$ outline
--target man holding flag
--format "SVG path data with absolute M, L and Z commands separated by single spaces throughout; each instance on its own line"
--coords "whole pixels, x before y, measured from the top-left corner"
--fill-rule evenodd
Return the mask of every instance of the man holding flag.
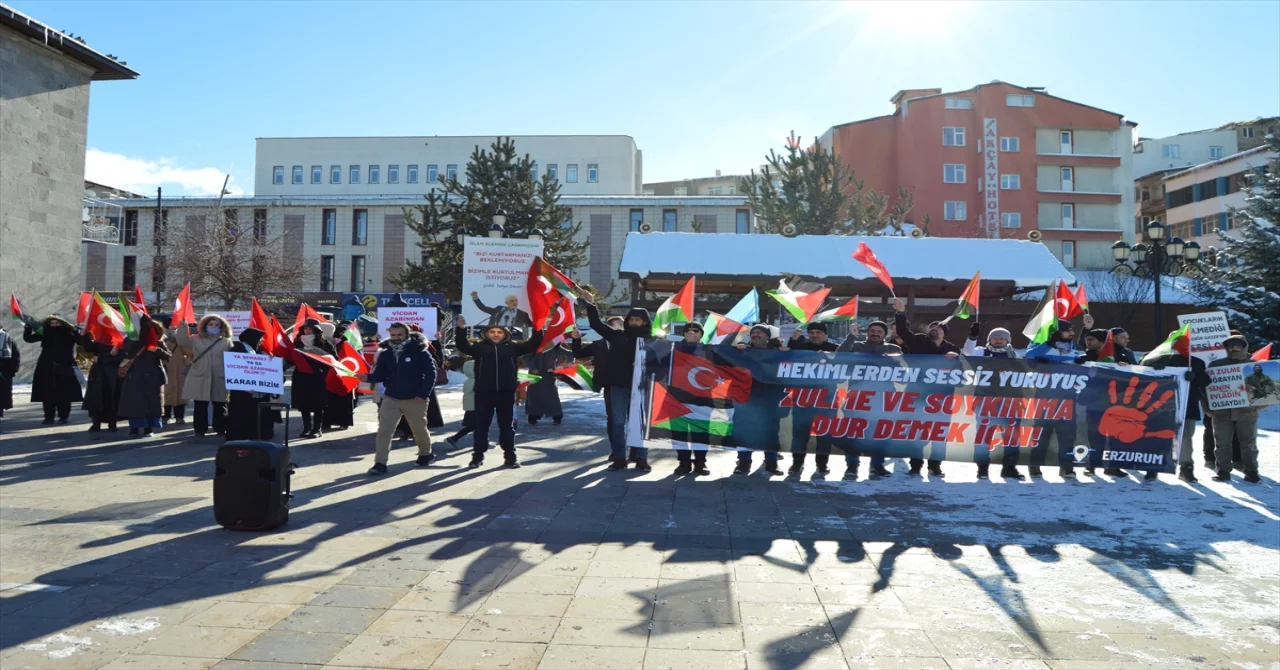
M 608 471 L 624 471 L 628 463 L 628 454 L 626 442 L 627 422 L 633 385 L 632 381 L 637 345 L 645 342 L 652 334 L 652 322 L 648 311 L 642 308 L 632 308 L 628 313 L 622 330 L 615 330 L 601 321 L 598 309 L 590 298 L 583 296 L 591 328 L 608 342 L 610 364 L 606 375 L 597 374 L 605 393 L 610 394 L 608 428 L 611 451 L 611 461 Z M 647 459 L 648 450 L 644 448 L 632 448 L 629 452 L 637 470 L 644 472 L 652 471 Z
M 1189 483 L 1195 483 L 1193 459 L 1194 452 L 1193 441 L 1195 425 L 1200 421 L 1202 411 L 1208 416 L 1207 391 L 1209 380 L 1205 364 L 1201 359 L 1190 354 L 1190 323 L 1171 333 L 1167 341 L 1142 358 L 1141 364 L 1157 369 L 1169 367 L 1186 369 L 1185 375 L 1190 383 L 1190 393 L 1186 405 L 1181 444 L 1178 450 L 1178 480 Z M 1158 473 L 1151 471 L 1146 473 L 1144 480 L 1151 481 L 1157 479 Z
M 945 339 L 948 329 L 946 323 L 938 321 L 930 324 L 926 333 L 913 333 L 906 317 L 904 302 L 894 297 L 893 304 L 895 311 L 895 328 L 904 341 L 904 351 L 909 354 L 945 355 L 949 353 L 960 354 L 960 349 Z M 941 459 L 928 459 L 928 472 L 931 477 L 942 477 Z M 908 475 L 919 476 L 924 459 L 912 458 Z

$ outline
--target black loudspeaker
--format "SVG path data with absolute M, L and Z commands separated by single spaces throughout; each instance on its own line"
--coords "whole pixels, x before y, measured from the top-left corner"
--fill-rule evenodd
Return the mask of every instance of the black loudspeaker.
M 284 410 L 284 444 L 257 440 L 244 440 L 227 442 L 218 449 L 215 461 L 216 468 L 213 487 L 213 501 L 215 521 L 223 527 L 234 530 L 265 531 L 275 529 L 287 523 L 291 496 L 291 476 L 294 470 L 287 444 L 289 429 L 288 415 L 289 405 L 281 403 L 262 403 L 258 411 Z

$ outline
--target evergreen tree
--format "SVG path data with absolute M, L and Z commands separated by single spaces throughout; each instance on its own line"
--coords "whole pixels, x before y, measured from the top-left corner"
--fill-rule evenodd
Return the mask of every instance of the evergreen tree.
M 1217 253 L 1216 266 L 1206 266 L 1206 275 L 1199 286 L 1200 293 L 1208 300 L 1227 311 L 1232 327 L 1241 331 L 1255 348 L 1280 341 L 1280 261 L 1280 196 L 1280 138 L 1268 134 L 1266 143 L 1275 154 L 1265 168 L 1255 170 L 1248 174 L 1248 193 L 1244 210 L 1232 209 L 1231 214 L 1237 222 L 1238 237 L 1222 236 L 1222 246 Z
M 459 232 L 474 236 L 487 236 L 496 210 L 503 209 L 506 214 L 504 232 L 507 237 L 525 237 L 535 231 L 543 236 L 543 258 L 567 273 L 586 265 L 588 241 L 575 241 L 582 224 L 573 222 L 573 209 L 559 204 L 560 182 L 546 173 L 539 180 L 533 177 L 534 163 L 528 155 L 518 155 L 512 138 L 499 136 L 488 149 L 475 148 L 466 167 L 464 181 L 445 179 L 425 197 L 425 204 L 404 209 L 405 224 L 420 236 L 417 245 L 422 251 L 420 262 L 409 261 L 403 269 L 388 277 L 400 290 L 424 293 L 439 292 L 451 298 L 462 299 L 462 247 L 456 239 Z
M 903 219 L 913 205 L 911 194 L 901 187 L 893 203 L 883 192 L 865 189 L 865 183 L 857 179 L 851 168 L 832 152 L 827 151 L 816 138 L 809 148 L 803 149 L 799 138 L 793 132 L 787 140 L 786 153 L 781 155 L 771 149 L 761 173 L 752 172 L 740 181 L 740 190 L 747 195 L 749 204 L 765 229 L 758 232 L 783 233 L 788 225 L 794 226 L 796 235 L 879 235 L 888 228 L 891 234 L 903 234 Z

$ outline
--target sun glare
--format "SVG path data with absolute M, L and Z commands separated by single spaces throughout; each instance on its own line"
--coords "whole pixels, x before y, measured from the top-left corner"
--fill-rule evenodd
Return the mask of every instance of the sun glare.
M 960 0 L 906 0 L 892 1 L 870 0 L 848 0 L 841 5 L 840 14 L 858 23 L 858 38 L 885 38 L 898 39 L 914 37 L 946 38 L 953 36 L 970 7 L 970 3 Z

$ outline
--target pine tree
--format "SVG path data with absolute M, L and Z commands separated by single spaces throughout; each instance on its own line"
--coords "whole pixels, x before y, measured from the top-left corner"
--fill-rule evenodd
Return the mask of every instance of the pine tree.
M 1280 138 L 1268 134 L 1266 143 L 1275 154 L 1264 169 L 1253 170 L 1248 176 L 1248 192 L 1245 209 L 1232 209 L 1231 214 L 1236 220 L 1238 237 L 1222 236 L 1222 246 L 1217 253 L 1216 266 L 1206 266 L 1206 276 L 1197 288 L 1207 300 L 1227 311 L 1230 325 L 1244 333 L 1254 348 L 1280 341 L 1280 260 Z
M 393 284 L 405 291 L 442 293 L 451 298 L 462 298 L 462 247 L 457 240 L 457 233 L 462 232 L 469 236 L 487 236 L 496 211 L 501 208 L 506 214 L 505 233 L 507 237 L 525 237 L 537 230 L 543 237 L 544 259 L 567 273 L 586 265 L 588 242 L 574 240 L 583 226 L 574 222 L 572 209 L 559 204 L 560 182 L 545 172 L 539 181 L 533 177 L 534 163 L 528 155 L 519 155 L 511 137 L 498 137 L 488 149 L 475 148 L 466 167 L 466 180 L 446 179 L 426 196 L 424 205 L 404 209 L 405 224 L 420 236 L 417 246 L 422 250 L 421 262 L 409 261 L 401 271 L 389 276 Z
M 832 152 L 827 151 L 816 138 L 809 148 L 801 148 L 801 141 L 793 132 L 787 140 L 786 153 L 780 155 L 771 149 L 761 173 L 752 172 L 740 181 L 740 190 L 748 196 L 748 202 L 766 232 L 780 234 L 790 224 L 798 235 L 879 235 L 888 228 L 891 234 L 902 235 L 903 219 L 913 206 L 911 194 L 901 187 L 893 203 L 886 194 L 865 188 L 865 183 L 857 179 L 851 168 Z

